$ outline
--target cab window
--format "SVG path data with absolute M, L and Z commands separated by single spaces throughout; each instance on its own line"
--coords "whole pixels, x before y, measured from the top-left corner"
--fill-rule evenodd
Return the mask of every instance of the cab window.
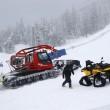
M 39 52 L 38 55 L 39 60 L 44 64 L 48 63 L 49 61 L 51 64 L 51 59 L 50 58 L 46 52 Z

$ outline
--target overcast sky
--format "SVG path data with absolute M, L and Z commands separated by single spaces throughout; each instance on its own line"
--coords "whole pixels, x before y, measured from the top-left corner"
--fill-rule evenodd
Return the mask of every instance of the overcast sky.
M 13 26 L 17 23 L 16 22 L 20 21 L 20 19 L 23 19 L 24 23 L 27 24 L 32 24 L 39 20 L 40 18 L 44 17 L 48 19 L 49 18 L 55 18 L 59 16 L 67 9 L 71 9 L 73 7 L 71 6 L 81 7 L 84 3 L 85 5 L 85 1 L 90 1 L 88 0 L 0 0 L 0 29 L 4 29 L 8 27 Z

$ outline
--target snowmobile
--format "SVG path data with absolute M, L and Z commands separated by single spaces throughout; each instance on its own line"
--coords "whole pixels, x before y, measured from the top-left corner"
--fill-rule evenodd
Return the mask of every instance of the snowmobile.
M 76 69 L 81 68 L 81 65 L 79 60 L 54 60 L 54 64 L 57 69 L 63 69 L 66 64 L 71 63 L 73 67 L 73 70 L 78 70 Z
M 5 87 L 14 88 L 19 87 L 19 86 L 34 82 L 41 80 L 47 79 L 49 78 L 53 78 L 57 77 L 60 73 L 61 71 L 55 68 L 52 61 L 51 57 L 54 57 L 51 55 L 55 55 L 56 59 L 58 57 L 58 53 L 61 51 L 55 49 L 55 48 L 49 45 L 41 45 L 33 47 L 23 49 L 18 52 L 14 55 L 12 55 L 10 59 L 10 64 L 12 68 L 13 66 L 13 70 L 9 73 L 2 76 L 3 81 L 2 82 Z M 62 56 L 60 53 L 59 57 Z M 56 53 L 57 55 L 54 54 Z M 51 53 L 53 54 L 50 54 Z
M 91 86 L 93 84 L 94 87 L 102 87 L 106 85 L 107 79 L 110 83 L 110 64 L 108 63 L 103 63 L 103 58 L 101 58 L 101 62 L 99 63 L 95 63 L 89 60 L 86 61 L 86 67 L 85 67 L 80 71 L 84 73 L 84 76 L 80 79 L 79 83 L 81 84 L 79 85 L 87 86 Z

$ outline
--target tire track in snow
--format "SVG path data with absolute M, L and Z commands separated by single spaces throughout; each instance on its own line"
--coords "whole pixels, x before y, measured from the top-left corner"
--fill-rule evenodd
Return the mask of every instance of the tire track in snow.
M 93 109 L 89 109 L 92 110 L 110 110 L 110 104 L 108 105 L 106 105 L 95 108 Z
M 75 45 L 74 45 L 70 47 L 66 48 L 66 50 L 77 48 L 85 45 L 95 41 L 101 38 L 106 34 L 110 32 L 110 30 L 106 30 L 106 31 L 101 33 L 101 34 L 98 35 L 94 38 L 88 41 Z

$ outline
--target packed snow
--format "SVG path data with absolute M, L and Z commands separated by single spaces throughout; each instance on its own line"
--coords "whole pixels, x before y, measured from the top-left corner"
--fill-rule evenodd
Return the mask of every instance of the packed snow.
M 89 87 L 86 87 L 79 85 L 79 81 L 81 77 L 83 74 L 81 73 L 81 69 L 75 70 L 75 74 L 76 75 L 72 76 L 72 89 L 69 89 L 68 86 L 64 87 L 61 86 L 64 79 L 60 76 L 54 79 L 52 79 L 41 81 L 27 85 L 21 87 L 17 89 L 5 89 L 1 87 L 0 90 L 0 110 L 110 110 L 110 84 L 108 83 L 105 87 L 99 88 L 94 88 L 93 86 Z M 76 59 L 81 61 L 81 64 L 83 68 L 85 65 L 85 60 L 89 59 L 94 61 L 95 62 L 100 62 L 101 57 L 104 57 L 105 62 L 110 62 L 109 52 L 110 42 L 109 44 L 110 38 L 110 26 L 109 26 L 105 28 L 105 29 L 98 33 L 90 37 L 90 38 L 78 40 L 75 42 L 71 44 L 61 47 L 66 49 L 67 51 L 67 55 L 61 57 L 60 59 Z M 10 55 L 2 53 L 0 55 L 0 62 L 2 62 L 4 67 L 0 67 L 0 71 L 5 73 L 10 70 L 6 61 L 9 59 Z

